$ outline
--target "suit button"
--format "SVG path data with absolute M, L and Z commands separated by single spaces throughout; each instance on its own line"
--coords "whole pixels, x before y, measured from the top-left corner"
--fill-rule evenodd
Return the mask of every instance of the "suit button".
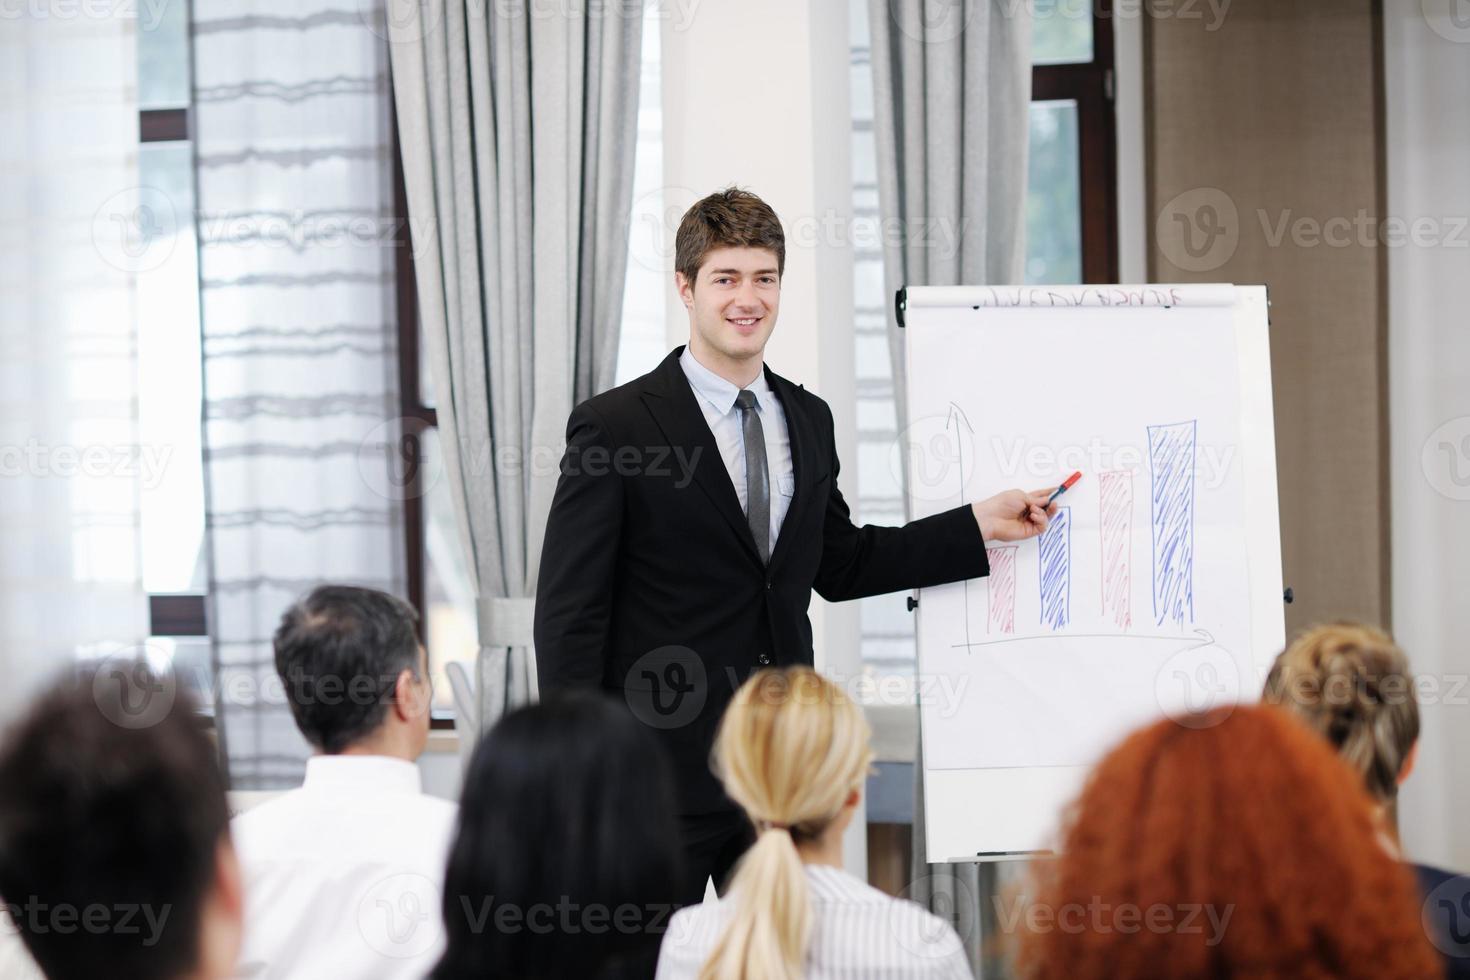
M 758 660 L 761 665 L 769 665 L 770 661 L 770 655 L 763 653 L 759 655 Z

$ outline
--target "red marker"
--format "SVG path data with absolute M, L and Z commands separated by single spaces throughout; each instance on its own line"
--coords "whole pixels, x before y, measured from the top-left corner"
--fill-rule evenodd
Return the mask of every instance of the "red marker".
M 1080 471 L 1075 471 L 1054 491 L 1048 499 L 1045 506 L 1049 507 L 1054 500 L 1079 480 L 1082 475 Z

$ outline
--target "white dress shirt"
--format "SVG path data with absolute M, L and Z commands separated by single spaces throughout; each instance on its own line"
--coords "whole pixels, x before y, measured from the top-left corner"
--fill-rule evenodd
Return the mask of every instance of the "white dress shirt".
M 744 435 L 740 410 L 736 406 L 736 397 L 741 389 L 702 365 L 686 346 L 680 358 L 680 364 L 693 390 L 734 486 L 742 511 L 748 513 Z M 777 538 L 794 494 L 794 466 L 787 423 L 783 408 L 763 372 L 747 388 L 755 394 L 765 442 L 770 491 L 770 511 L 769 554 L 774 554 Z
M 971 980 L 972 975 L 964 947 L 950 925 L 911 902 L 891 897 L 839 869 L 822 865 L 805 865 L 813 916 L 805 970 L 805 980 L 884 980 L 921 977 L 948 980 Z M 693 980 L 733 916 L 737 896 L 733 893 L 722 900 L 683 908 L 671 920 L 660 949 L 656 980 Z
M 390 757 L 334 755 L 309 758 L 303 786 L 246 811 L 232 820 L 232 835 L 241 866 L 246 909 L 243 945 L 236 976 L 267 980 L 391 980 L 424 977 L 444 950 L 440 895 L 458 811 L 456 804 L 422 794 L 418 768 L 412 762 Z

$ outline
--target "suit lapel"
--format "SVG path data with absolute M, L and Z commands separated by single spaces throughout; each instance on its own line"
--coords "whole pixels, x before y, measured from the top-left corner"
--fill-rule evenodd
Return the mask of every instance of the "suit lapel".
M 642 399 L 670 446 L 685 449 L 693 461 L 694 481 L 744 544 L 751 558 L 759 565 L 761 559 L 729 475 L 713 436 L 680 364 L 681 346 L 673 351 L 648 377 L 649 381 L 642 393 Z

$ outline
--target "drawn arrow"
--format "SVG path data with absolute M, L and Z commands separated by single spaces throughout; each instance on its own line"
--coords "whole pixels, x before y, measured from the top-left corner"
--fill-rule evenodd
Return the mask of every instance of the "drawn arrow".
M 973 435 L 974 430 L 962 409 L 951 400 L 948 407 L 946 430 L 953 429 L 955 443 L 959 464 L 959 505 L 965 504 L 965 481 L 963 459 L 963 449 L 964 439 L 959 430 L 961 424 Z M 969 599 L 970 580 L 964 579 L 965 648 L 972 646 L 970 618 L 971 614 Z

